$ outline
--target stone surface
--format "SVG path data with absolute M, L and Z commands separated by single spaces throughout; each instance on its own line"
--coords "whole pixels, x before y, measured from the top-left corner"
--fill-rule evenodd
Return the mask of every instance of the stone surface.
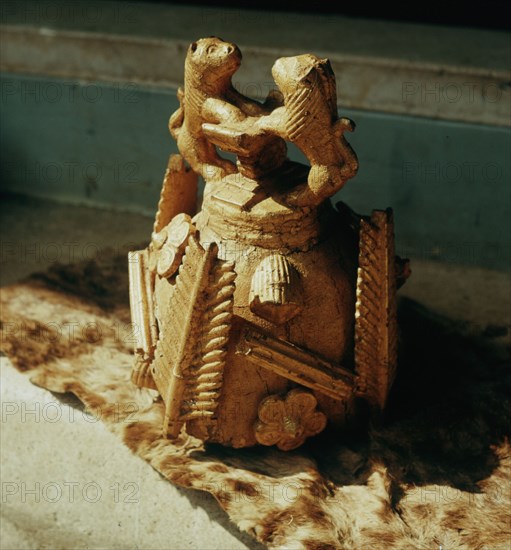
M 97 417 L 89 414 L 77 400 L 63 401 L 56 395 L 33 385 L 3 357 L 1 361 L 2 405 L 1 457 L 2 463 L 2 496 L 1 547 L 6 549 L 25 548 L 103 548 L 142 549 L 227 548 L 231 549 L 260 548 L 248 536 L 239 533 L 209 494 L 196 491 L 180 489 L 170 484 L 118 440 Z

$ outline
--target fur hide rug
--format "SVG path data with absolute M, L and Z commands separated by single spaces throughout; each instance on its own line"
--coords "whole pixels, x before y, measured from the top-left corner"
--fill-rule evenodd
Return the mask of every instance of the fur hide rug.
M 132 361 L 126 259 L 112 256 L 80 265 L 55 266 L 48 272 L 2 290 L 2 352 L 36 384 L 56 393 L 73 392 L 92 414 L 98 414 L 120 440 L 171 482 L 181 486 L 210 492 L 236 525 L 270 548 L 311 549 L 383 549 L 502 550 L 511 548 L 510 448 L 508 437 L 511 424 L 510 398 L 509 345 L 502 341 L 503 327 L 476 328 L 440 317 L 411 300 L 401 300 L 399 311 L 402 340 L 400 366 L 386 415 L 379 425 L 369 425 L 328 439 L 328 433 L 307 442 L 301 449 L 286 453 L 272 448 L 232 449 L 203 445 L 199 440 L 183 435 L 174 442 L 161 438 L 163 406 L 151 390 L 139 390 L 129 380 Z

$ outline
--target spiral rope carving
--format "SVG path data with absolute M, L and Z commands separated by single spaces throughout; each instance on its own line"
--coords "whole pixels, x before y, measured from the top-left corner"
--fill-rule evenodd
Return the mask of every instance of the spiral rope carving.
M 185 396 L 183 415 L 184 420 L 199 418 L 203 420 L 204 425 L 211 426 L 215 424 L 215 415 L 220 395 L 232 317 L 234 286 L 236 275 L 233 262 L 217 261 L 212 271 L 205 301 L 205 308 L 201 326 L 202 335 L 199 336 L 199 342 L 197 360 L 194 366 L 190 369 Z

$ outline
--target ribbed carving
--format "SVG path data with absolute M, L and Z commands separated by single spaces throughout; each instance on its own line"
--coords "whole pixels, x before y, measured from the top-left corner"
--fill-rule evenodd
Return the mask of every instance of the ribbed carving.
M 283 324 L 299 314 L 302 310 L 301 297 L 301 286 L 299 274 L 289 262 L 286 257 L 279 254 L 271 254 L 263 259 L 256 268 L 251 281 L 250 302 L 250 308 L 257 315 L 276 324 Z
M 197 359 L 198 344 L 201 340 L 202 322 L 206 306 L 211 272 L 217 252 L 217 245 L 210 245 L 205 251 L 193 235 L 189 240 L 170 300 L 161 322 L 160 338 L 156 347 L 152 370 L 156 385 L 165 403 L 166 410 L 164 424 L 170 437 L 175 437 L 179 434 L 183 421 L 181 420 L 184 394 L 186 389 L 186 382 L 190 369 Z
M 327 360 L 318 355 L 281 338 L 276 338 L 262 331 L 254 325 L 247 324 L 238 341 L 236 352 L 244 356 L 247 362 L 252 363 L 258 367 L 266 369 L 292 381 L 338 400 L 345 400 L 351 397 L 354 387 L 354 379 L 353 372 Z
M 358 392 L 376 407 L 382 410 L 395 375 L 397 355 L 396 283 L 394 253 L 394 242 L 392 210 L 386 211 L 373 211 L 370 219 L 362 218 L 360 224 L 359 249 L 359 266 L 358 271 L 355 334 L 355 361 L 359 387 Z
M 223 380 L 223 373 L 232 318 L 233 296 L 235 287 L 234 283 L 236 276 L 233 263 L 229 262 L 217 261 L 212 271 L 206 297 L 204 314 L 200 325 L 202 334 L 199 340 L 197 363 L 191 368 L 187 380 L 182 420 L 199 419 L 209 433 L 216 423 L 215 415 Z

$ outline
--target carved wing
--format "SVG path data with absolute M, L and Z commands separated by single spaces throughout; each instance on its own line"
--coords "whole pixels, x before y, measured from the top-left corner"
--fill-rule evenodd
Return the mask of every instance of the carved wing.
M 152 370 L 156 385 L 165 403 L 164 431 L 171 437 L 177 437 L 185 421 L 202 419 L 207 433 L 215 424 L 215 414 L 222 385 L 226 351 L 231 323 L 235 273 L 232 263 L 216 261 L 217 247 L 215 243 L 204 249 L 195 237 L 191 235 L 168 306 L 161 323 L 160 338 L 156 347 Z
M 161 324 L 160 337 L 156 347 L 152 370 L 155 383 L 165 403 L 165 412 L 164 429 L 168 429 L 169 436 L 176 437 L 179 433 L 183 422 L 180 420 L 182 404 L 188 373 L 196 359 L 196 343 L 201 329 L 200 323 L 204 306 L 204 290 L 208 287 L 209 277 L 217 251 L 216 245 L 211 245 L 205 251 L 193 235 L 189 240 L 174 288 Z

